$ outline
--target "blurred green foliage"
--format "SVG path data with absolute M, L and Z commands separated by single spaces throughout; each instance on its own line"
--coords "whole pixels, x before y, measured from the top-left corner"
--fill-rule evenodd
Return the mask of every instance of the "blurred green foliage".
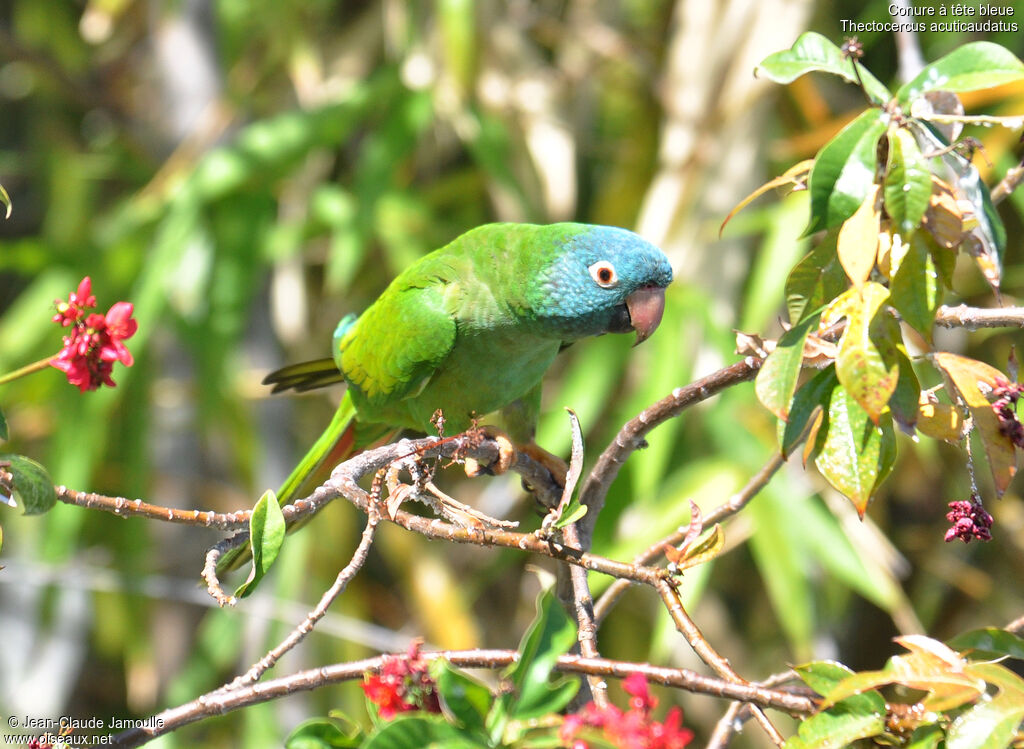
M 328 395 L 272 402 L 258 383 L 265 372 L 284 362 L 325 355 L 338 317 L 363 308 L 405 264 L 471 227 L 490 220 L 578 220 L 642 228 L 669 253 L 678 272 L 659 334 L 634 351 L 624 336 L 588 340 L 565 353 L 547 385 L 539 443 L 567 454 L 570 436 L 562 406 L 573 407 L 585 428 L 589 459 L 642 407 L 733 358 L 734 329 L 776 335 L 786 273 L 805 251 L 806 196 L 761 201 L 735 219 L 721 242 L 716 228 L 733 204 L 760 182 L 814 153 L 864 104 L 858 91 L 833 80 L 804 79 L 786 89 L 752 80 L 753 64 L 812 27 L 838 42 L 850 4 L 823 2 L 796 13 L 775 2 L 700 15 L 697 2 L 559 2 L 182 0 L 178 2 L 11 0 L 0 12 L 0 180 L 14 201 L 14 215 L 0 226 L 0 373 L 54 353 L 61 345 L 51 306 L 89 274 L 101 309 L 122 298 L 134 302 L 140 330 L 129 343 L 137 363 L 115 371 L 116 388 L 82 395 L 53 370 L 2 387 L 0 397 L 11 435 L 3 450 L 37 458 L 59 484 L 181 507 L 228 510 L 246 507 L 283 477 L 328 420 Z M 361 521 L 349 507 L 334 506 L 286 544 L 276 570 L 248 605 L 217 611 L 195 582 L 214 534 L 58 506 L 40 519 L 0 508 L 4 537 L 0 598 L 6 652 L 0 658 L 0 699 L 17 711 L 138 718 L 208 691 L 246 666 L 302 618 L 353 550 Z M 940 639 L 976 625 L 1001 624 L 1021 613 L 1024 515 L 1015 485 L 992 511 L 998 528 L 991 545 L 942 545 L 946 504 L 970 489 L 962 453 L 946 446 L 909 444 L 863 525 L 813 471 L 790 466 L 726 530 L 728 554 L 688 574 L 683 589 L 698 621 L 741 674 L 755 679 L 812 656 L 837 657 L 854 669 L 880 666 L 896 632 L 922 628 Z M 520 554 L 426 544 L 394 527 L 382 528 L 369 563 L 303 649 L 286 657 L 277 671 L 356 658 L 422 634 L 430 645 L 513 647 L 528 622 L 536 585 Z M 595 533 L 597 551 L 627 560 L 688 518 L 690 499 L 709 510 L 742 486 L 776 449 L 775 425 L 747 384 L 659 428 L 617 479 Z M 363 710 L 359 687 L 348 685 L 268 704 L 181 730 L 162 746 L 273 746 L 306 716 Z M 653 595 L 633 590 L 602 627 L 601 649 L 609 657 L 691 666 L 695 662 Z M 531 507 L 512 478 L 463 482 L 451 471 L 444 484 L 469 500 L 535 524 Z M 1000 207 L 1008 232 L 1003 301 L 1017 301 L 1024 289 L 1021 222 L 1024 194 Z M 994 331 L 949 336 L 943 345 L 1003 367 L 1015 335 Z M 981 173 L 993 182 L 1019 159 L 1016 132 L 985 130 Z M 895 45 L 888 35 L 865 33 L 866 65 L 886 84 L 897 75 Z M 662 701 L 681 703 L 698 735 L 708 735 L 722 707 L 711 699 L 665 692 Z M 1024 88 L 979 93 L 965 103 L 996 115 L 1024 112 Z M 993 301 L 983 278 L 966 266 L 954 278 L 960 299 L 983 305 Z M 920 40 L 925 60 L 935 59 L 968 37 L 926 33 Z M 887 2 L 859 5 L 855 20 L 885 19 Z M 1021 56 L 1024 36 L 987 36 Z

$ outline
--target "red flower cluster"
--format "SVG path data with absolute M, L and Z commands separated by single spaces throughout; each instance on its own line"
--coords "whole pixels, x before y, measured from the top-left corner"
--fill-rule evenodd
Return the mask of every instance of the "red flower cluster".
M 962 500 L 949 503 L 951 510 L 946 516 L 947 520 L 952 524 L 945 536 L 945 541 L 949 542 L 958 537 L 968 544 L 974 538 L 985 542 L 992 539 L 990 529 L 993 523 L 993 518 L 984 508 L 979 496 L 972 494 L 970 501 Z
M 1024 428 L 1019 419 L 1016 412 L 1016 405 L 1024 386 L 1019 383 L 1013 383 L 1003 379 L 996 379 L 992 394 L 993 398 L 992 407 L 998 417 L 1000 433 L 1009 438 L 1015 446 L 1024 448 Z
M 368 700 L 377 706 L 380 717 L 388 721 L 398 713 L 419 710 L 434 713 L 441 712 L 436 686 L 428 673 L 427 663 L 421 656 L 419 649 L 422 643 L 417 640 L 412 643 L 404 656 L 389 656 L 385 658 L 379 674 L 367 674 L 362 687 Z
M 63 349 L 49 362 L 52 366 L 64 372 L 69 382 L 84 392 L 97 389 L 103 385 L 116 386 L 111 377 L 114 362 L 119 361 L 126 366 L 132 366 L 134 359 L 123 342 L 137 331 L 137 322 L 132 318 L 133 304 L 126 302 L 118 302 L 112 306 L 105 316 L 85 311 L 96 306 L 96 299 L 91 293 L 91 279 L 85 276 L 74 293 L 70 294 L 67 302 L 57 301 L 57 312 L 52 321 L 73 329 L 63 340 Z
M 621 749 L 684 749 L 693 738 L 693 732 L 681 726 L 682 714 L 678 707 L 672 707 L 663 723 L 651 720 L 650 715 L 658 700 L 650 694 L 646 680 L 642 674 L 633 673 L 623 681 L 623 688 L 631 697 L 628 710 L 624 711 L 613 705 L 602 709 L 590 702 L 581 712 L 566 717 L 560 731 L 560 739 L 573 749 L 588 749 L 588 744 L 577 736 L 587 728 L 598 728 L 608 742 Z

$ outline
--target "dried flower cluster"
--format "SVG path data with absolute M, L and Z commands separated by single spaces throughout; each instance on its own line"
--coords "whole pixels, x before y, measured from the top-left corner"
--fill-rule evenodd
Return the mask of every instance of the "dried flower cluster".
M 992 538 L 990 530 L 993 523 L 993 517 L 984 509 L 979 495 L 973 494 L 969 500 L 962 500 L 949 503 L 950 510 L 945 517 L 952 525 L 945 535 L 945 541 L 950 542 L 957 537 L 967 543 L 974 539 L 988 542 Z
M 1016 410 L 1016 406 L 1024 387 L 1021 383 L 1013 383 L 1003 379 L 996 379 L 992 394 L 993 398 L 992 407 L 998 417 L 1000 433 L 1009 438 L 1016 447 L 1024 448 L 1024 427 L 1019 420 Z
M 119 361 L 128 367 L 135 361 L 123 342 L 137 331 L 137 322 L 132 318 L 133 304 L 124 301 L 115 303 L 105 315 L 86 312 L 97 305 L 91 290 L 91 280 L 86 276 L 66 302 L 57 301 L 57 311 L 52 320 L 72 330 L 63 339 L 63 349 L 49 362 L 52 366 L 64 372 L 69 382 L 84 392 L 97 389 L 103 385 L 116 386 L 111 377 L 114 362 Z
M 601 708 L 591 702 L 578 713 L 566 717 L 560 732 L 560 739 L 571 749 L 590 749 L 583 737 L 590 729 L 597 729 L 605 741 L 622 749 L 682 749 L 688 745 L 694 736 L 691 730 L 682 727 L 682 713 L 678 707 L 673 707 L 662 723 L 651 719 L 651 712 L 657 705 L 657 700 L 650 692 L 643 674 L 635 673 L 624 679 L 623 688 L 630 696 L 629 708 L 624 711 L 613 705 Z

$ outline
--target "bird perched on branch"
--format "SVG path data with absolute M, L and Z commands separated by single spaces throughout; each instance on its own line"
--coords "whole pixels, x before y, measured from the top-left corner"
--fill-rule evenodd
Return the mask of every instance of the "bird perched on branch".
M 283 484 L 276 497 L 283 506 L 293 500 L 304 481 L 329 459 L 336 464 L 388 434 L 405 428 L 430 433 L 435 412 L 441 411 L 449 434 L 469 429 L 477 416 L 499 411 L 509 438 L 516 446 L 548 467 L 564 483 L 565 463 L 532 443 L 540 408 L 542 377 L 560 350 L 583 337 L 636 331 L 636 344 L 653 334 L 663 315 L 665 290 L 673 276 L 665 254 L 637 235 L 621 228 L 570 223 L 547 225 L 500 223 L 475 228 L 409 266 L 363 314 L 343 317 L 333 336 L 333 357 L 292 365 L 269 374 L 264 381 L 276 391 L 305 391 L 343 382 L 349 386 L 330 424 Z M 241 551 L 222 560 L 227 568 L 235 565 Z

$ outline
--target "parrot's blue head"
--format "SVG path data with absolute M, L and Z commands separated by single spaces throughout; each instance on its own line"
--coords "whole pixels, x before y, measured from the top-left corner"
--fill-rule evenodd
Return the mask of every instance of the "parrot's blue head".
M 660 322 L 664 308 L 664 291 L 672 279 L 672 268 L 662 251 L 633 232 L 616 227 L 580 225 L 581 231 L 566 234 L 559 251 L 541 273 L 536 287 L 540 296 L 536 307 L 542 318 L 566 340 L 601 334 L 637 331 L 637 344 L 650 337 Z

